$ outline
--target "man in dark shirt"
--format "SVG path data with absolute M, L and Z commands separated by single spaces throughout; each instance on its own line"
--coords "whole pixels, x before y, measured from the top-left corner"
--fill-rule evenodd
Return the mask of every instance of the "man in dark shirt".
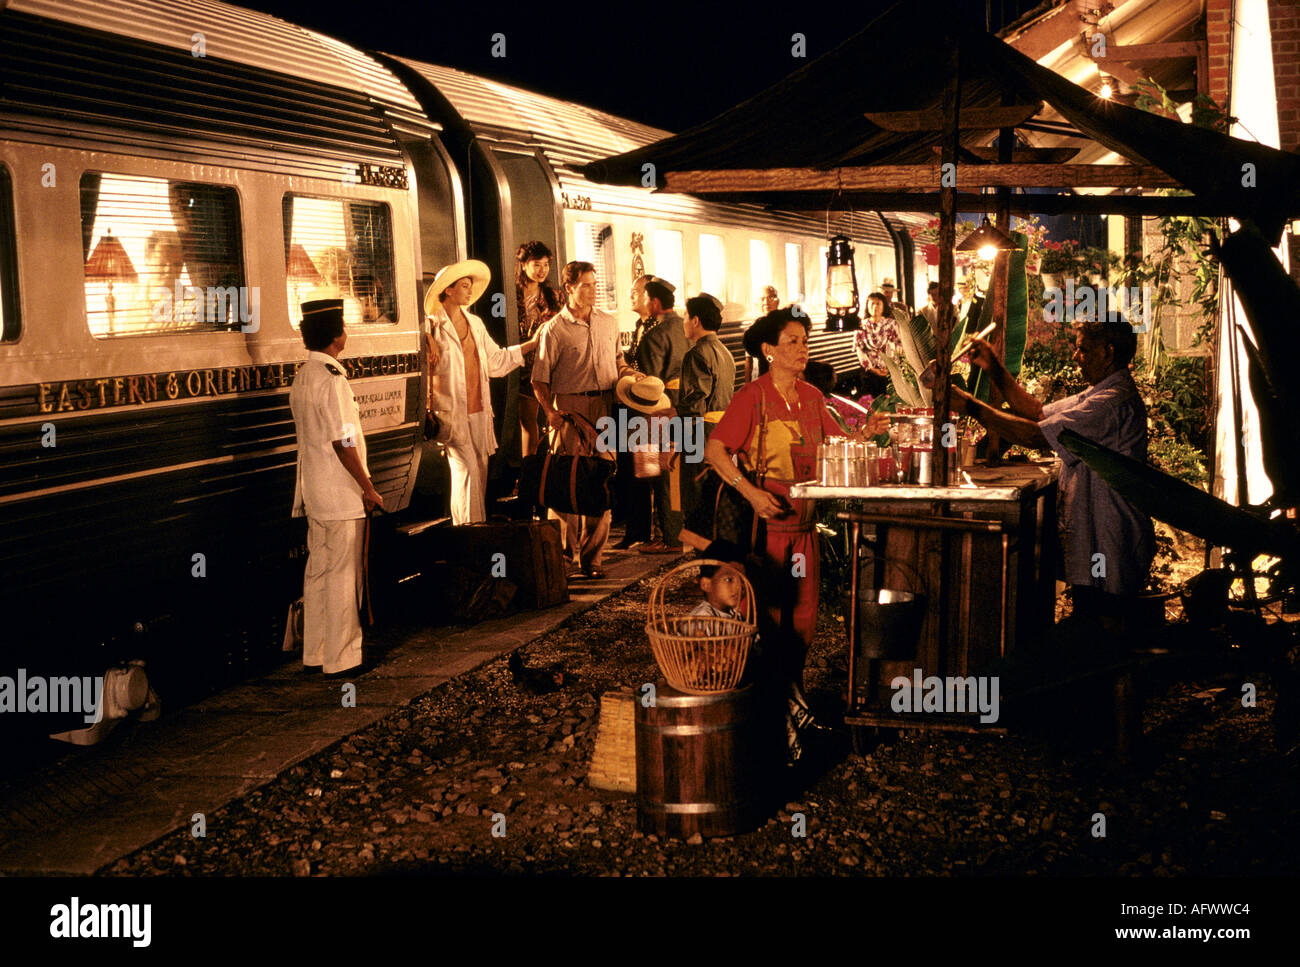
M 683 357 L 680 394 L 676 407 L 677 414 L 684 420 L 696 420 L 695 432 L 682 434 L 684 439 L 697 441 L 702 455 L 703 443 L 732 399 L 735 382 L 735 362 L 731 353 L 721 342 L 717 334 L 721 326 L 721 303 L 711 295 L 702 294 L 686 301 L 682 332 L 692 344 Z M 674 469 L 680 476 L 681 507 L 684 514 L 693 509 L 699 499 L 696 477 L 704 468 L 704 463 L 684 461 Z
M 662 280 L 654 279 L 644 283 L 644 307 L 647 312 L 646 327 L 638 343 L 636 353 L 636 367 L 643 375 L 658 377 L 665 385 L 670 402 L 675 406 L 678 402 L 682 361 L 688 347 L 680 316 L 672 311 L 675 301 L 674 291 Z M 672 510 L 669 478 L 661 475 L 652 479 L 651 485 L 654 501 L 654 515 L 659 525 L 660 539 L 639 549 L 643 553 L 679 553 L 682 549 L 680 534 L 682 523 L 681 510 Z

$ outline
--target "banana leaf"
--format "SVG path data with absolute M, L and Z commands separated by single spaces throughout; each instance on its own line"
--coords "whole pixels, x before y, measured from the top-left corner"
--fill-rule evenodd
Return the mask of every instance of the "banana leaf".
M 920 373 L 930 360 L 934 358 L 934 337 L 927 322 L 923 316 L 912 316 L 906 309 L 894 308 L 894 316 L 899 337 L 906 359 L 914 372 Z
M 881 354 L 890 375 L 891 382 L 895 391 L 908 407 L 921 407 L 929 405 L 930 394 L 916 383 L 915 378 L 907 376 L 897 362 L 888 354 Z
M 1000 253 L 998 259 L 1008 258 L 1007 291 L 1007 308 L 1003 334 L 1004 338 L 1003 362 L 1014 377 L 1020 372 L 1027 341 L 1028 297 L 1026 269 L 1028 238 L 1024 233 L 1012 232 L 1011 237 L 1018 248 L 1010 253 Z M 972 381 L 974 397 L 988 403 L 991 382 L 981 369 Z M 990 287 L 981 309 L 978 330 L 993 322 L 994 301 Z
M 1171 526 L 1200 537 L 1215 545 L 1240 550 L 1252 556 L 1265 552 L 1280 557 L 1300 553 L 1300 535 L 1287 524 L 1258 517 L 1135 459 L 1103 446 L 1071 430 L 1062 430 L 1058 438 L 1061 445 L 1078 457 L 1122 496 L 1142 512 Z

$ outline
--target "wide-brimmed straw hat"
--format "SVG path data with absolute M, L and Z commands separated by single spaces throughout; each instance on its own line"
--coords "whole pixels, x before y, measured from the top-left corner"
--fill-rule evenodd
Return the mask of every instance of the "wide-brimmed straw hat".
M 490 283 L 491 275 L 489 267 L 480 260 L 468 259 L 447 266 L 439 270 L 426 293 L 424 305 L 426 315 L 434 315 L 440 307 L 440 297 L 445 290 L 462 278 L 468 277 L 472 279 L 471 305 L 481 297 Z
M 639 377 L 629 375 L 621 378 L 616 386 L 616 395 L 620 401 L 630 408 L 648 414 L 670 407 L 671 403 L 665 392 L 665 385 L 661 379 L 651 376 Z

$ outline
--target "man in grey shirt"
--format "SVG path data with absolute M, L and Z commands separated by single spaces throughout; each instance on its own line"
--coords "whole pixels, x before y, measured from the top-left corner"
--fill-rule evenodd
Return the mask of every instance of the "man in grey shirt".
M 997 410 L 954 388 L 954 396 L 964 402 L 966 412 L 999 435 L 1020 445 L 1055 451 L 1062 459 L 1061 485 L 1064 496 L 1063 534 L 1066 580 L 1071 583 L 1075 613 L 1111 625 L 1128 610 L 1129 599 L 1145 590 L 1155 549 L 1152 522 L 1058 442 L 1061 430 L 1070 429 L 1106 447 L 1145 463 L 1148 443 L 1146 409 L 1128 366 L 1136 351 L 1136 337 L 1127 321 L 1087 321 L 1079 327 L 1074 357 L 1090 387 L 1079 393 L 1045 406 L 1018 385 L 986 341 L 976 339 L 970 360 L 988 371 L 1010 407 L 1010 413 Z
M 558 432 L 565 426 L 561 413 L 579 414 L 597 427 L 601 418 L 611 416 L 615 385 L 621 376 L 637 372 L 624 359 L 618 349 L 618 323 L 614 316 L 594 307 L 597 281 L 595 268 L 590 262 L 569 262 L 561 273 L 567 304 L 542 331 L 531 376 L 536 398 L 550 426 Z M 600 567 L 610 525 L 610 511 L 598 516 L 569 515 L 550 512 L 551 518 L 561 521 L 567 553 L 585 576 L 595 579 L 604 575 Z

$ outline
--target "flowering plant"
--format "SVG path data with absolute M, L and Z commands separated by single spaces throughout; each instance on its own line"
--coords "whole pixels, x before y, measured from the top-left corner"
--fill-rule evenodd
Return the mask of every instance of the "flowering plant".
M 1063 273 L 1077 269 L 1080 263 L 1080 254 L 1077 243 L 1073 241 L 1055 242 L 1044 238 L 1041 271 L 1045 273 Z

